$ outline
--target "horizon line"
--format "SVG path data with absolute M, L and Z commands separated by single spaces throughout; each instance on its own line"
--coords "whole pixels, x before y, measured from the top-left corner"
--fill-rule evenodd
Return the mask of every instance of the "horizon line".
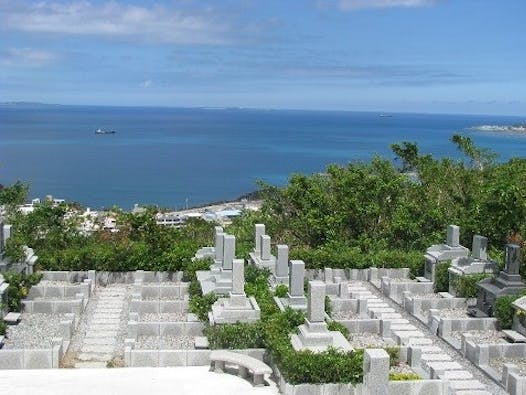
M 19 105 L 28 106 L 57 107 L 94 107 L 117 108 L 151 108 L 174 109 L 183 109 L 220 110 L 245 110 L 268 111 L 293 111 L 328 112 L 361 113 L 375 113 L 379 115 L 404 114 L 427 115 L 455 115 L 478 116 L 491 116 L 514 117 L 526 117 L 523 115 L 512 114 L 480 113 L 456 112 L 454 113 L 426 111 L 421 112 L 401 111 L 393 111 L 377 109 L 363 110 L 335 109 L 304 108 L 268 107 L 221 106 L 193 106 L 161 105 L 127 105 L 105 104 L 73 104 L 51 103 L 28 101 L 2 101 L 0 106 L 15 106 Z

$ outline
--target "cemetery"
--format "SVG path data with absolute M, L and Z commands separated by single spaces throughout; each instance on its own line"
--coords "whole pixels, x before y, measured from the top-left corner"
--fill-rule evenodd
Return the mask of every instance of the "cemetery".
M 520 251 L 517 245 L 505 245 L 505 267 L 498 273 L 497 265 L 486 253 L 488 239 L 478 235 L 474 237 L 471 251 L 459 244 L 459 227 L 448 226 L 445 244 L 432 246 L 423 253 L 424 277 L 413 277 L 407 268 L 392 269 L 380 268 L 307 270 L 303 261 L 289 258 L 289 246 L 282 244 L 272 244 L 263 224 L 255 224 L 253 248 L 247 260 L 236 256 L 236 238 L 220 227 L 215 227 L 214 246 L 202 246 L 195 255 L 196 270 L 191 272 L 155 272 L 139 270 L 128 272 L 78 271 L 44 271 L 39 282 L 33 285 L 21 301 L 21 312 L 1 312 L 7 325 L 6 334 L 0 337 L 0 369 L 34 369 L 132 367 L 178 367 L 207 366 L 218 374 L 233 374 L 257 387 L 272 384 L 283 394 L 437 394 L 480 395 L 494 393 L 526 394 L 526 296 L 519 297 L 526 288 L 518 272 Z M 510 303 L 512 314 L 508 328 L 494 315 L 499 297 L 517 295 Z M 481 274 L 487 276 L 476 283 L 476 295 L 463 296 L 458 278 Z M 447 261 L 447 291 L 437 291 L 439 266 Z M 15 268 L 30 275 L 38 257 L 33 254 Z M 5 306 L 8 301 L 6 282 L 0 273 L 0 293 Z M 3 244 L 9 234 L 3 226 Z

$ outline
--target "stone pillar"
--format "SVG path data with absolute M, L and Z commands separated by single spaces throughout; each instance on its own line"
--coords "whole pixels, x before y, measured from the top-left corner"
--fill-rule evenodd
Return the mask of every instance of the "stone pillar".
M 292 260 L 290 263 L 289 289 L 289 295 L 292 297 L 304 297 L 304 289 L 305 267 L 305 263 L 301 260 Z
M 334 279 L 333 276 L 333 272 L 332 268 L 324 268 L 324 278 L 326 283 L 333 283 Z
M 384 395 L 389 393 L 388 389 L 389 375 L 389 356 L 385 350 L 381 349 L 366 349 L 364 353 L 363 368 L 363 377 L 364 393 L 371 395 Z
M 479 235 L 474 235 L 473 237 L 472 248 L 472 257 L 476 259 L 484 260 L 484 261 L 488 259 L 487 250 L 487 238 L 483 236 Z
M 446 244 L 451 247 L 457 247 L 460 245 L 459 242 L 459 227 L 455 225 L 448 225 L 447 230 L 447 239 Z
M 310 323 L 317 323 L 325 321 L 325 295 L 326 297 L 325 284 L 321 281 L 309 281 L 308 286 L 308 292 L 309 296 L 307 306 L 307 318 Z
M 225 235 L 223 232 L 219 232 L 219 234 L 216 230 L 216 237 L 215 256 L 215 260 L 220 262 L 223 258 L 223 252 L 225 239 Z M 219 226 L 215 229 L 217 230 L 217 228 L 221 228 Z
M 275 271 L 275 277 L 287 277 L 289 269 L 288 265 L 289 251 L 289 247 L 286 245 L 277 245 L 277 257 Z
M 504 270 L 507 274 L 514 275 L 518 275 L 520 266 L 520 247 L 515 244 L 505 244 L 505 266 Z
M 244 259 L 233 259 L 232 276 L 232 289 L 231 293 L 234 295 L 244 295 L 244 285 L 245 281 L 244 272 Z
M 224 240 L 223 263 L 223 269 L 226 270 L 232 270 L 233 261 L 235 257 L 235 236 L 231 235 L 224 235 Z
M 261 235 L 260 239 L 261 257 L 262 260 L 270 260 L 271 258 L 271 240 L 270 236 L 266 235 Z
M 261 255 L 261 236 L 265 234 L 265 225 L 263 224 L 255 224 L 255 247 L 254 251 L 256 255 L 256 256 L 260 257 Z

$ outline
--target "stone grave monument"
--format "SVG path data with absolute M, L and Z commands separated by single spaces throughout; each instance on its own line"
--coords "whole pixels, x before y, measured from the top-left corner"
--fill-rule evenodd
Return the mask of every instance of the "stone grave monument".
M 222 250 L 221 259 L 216 259 L 214 264 L 210 271 L 197 271 L 196 273 L 198 281 L 200 282 L 203 294 L 211 292 L 227 295 L 231 291 L 232 285 L 232 268 L 235 255 L 235 236 L 222 233 L 218 233 L 216 241 L 223 247 L 217 250 Z
M 219 242 L 219 235 L 223 234 L 223 228 L 220 226 L 215 226 L 215 247 L 203 247 L 198 250 L 195 255 L 196 260 L 197 259 L 212 258 L 214 261 L 213 267 L 217 265 L 219 267 L 221 266 L 221 262 L 216 261 L 221 260 L 223 252 L 222 251 L 223 247 L 222 242 L 222 238 Z
M 435 273 L 436 265 L 442 262 L 462 257 L 467 257 L 470 251 L 465 247 L 461 246 L 459 242 L 459 227 L 455 225 L 448 225 L 447 232 L 446 244 L 433 245 L 427 249 L 424 255 L 425 263 L 425 269 L 424 278 L 416 278 L 420 281 L 428 281 L 435 282 Z
M 221 298 L 216 301 L 212 307 L 212 310 L 209 314 L 209 319 L 211 324 L 217 324 L 241 322 L 251 322 L 260 319 L 260 309 L 254 297 L 247 297 L 244 291 L 244 259 L 234 259 L 232 269 L 232 287 L 228 298 Z
M 487 315 L 492 317 L 496 299 L 501 296 L 508 295 L 516 295 L 526 288 L 526 287 L 519 273 L 520 265 L 520 247 L 515 244 L 506 244 L 505 249 L 505 269 L 499 273 L 498 277 L 485 279 L 477 284 L 478 290 L 477 305 L 477 309 Z
M 251 263 L 252 264 L 260 268 L 267 268 L 274 273 L 276 261 L 276 257 L 271 254 L 271 240 L 270 236 L 265 234 L 265 224 L 255 224 L 255 246 L 254 251 L 249 254 Z
M 462 257 L 453 259 L 449 268 L 449 293 L 455 297 L 457 295 L 456 286 L 457 278 L 467 275 L 480 274 L 495 274 L 497 270 L 497 264 L 489 259 L 487 253 L 487 238 L 480 235 L 473 235 L 472 251 L 469 257 Z
M 315 352 L 322 352 L 327 350 L 331 346 L 346 352 L 354 350 L 351 345 L 340 331 L 329 331 L 325 319 L 325 283 L 321 281 L 309 281 L 308 289 L 309 299 L 308 297 L 307 316 L 304 323 L 298 327 L 298 334 L 291 334 L 291 344 L 296 351 L 305 350 L 309 350 Z
M 289 285 L 289 247 L 286 245 L 277 245 L 277 257 L 274 271 L 272 277 L 274 285 L 282 284 Z

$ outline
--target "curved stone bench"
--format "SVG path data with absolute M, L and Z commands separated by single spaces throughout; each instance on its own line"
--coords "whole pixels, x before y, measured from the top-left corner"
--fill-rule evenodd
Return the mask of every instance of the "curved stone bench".
M 239 376 L 243 378 L 248 377 L 248 372 L 251 371 L 253 375 L 253 384 L 256 386 L 260 386 L 264 385 L 264 374 L 272 374 L 272 369 L 263 362 L 250 356 L 225 350 L 213 350 L 210 355 L 211 367 L 216 372 L 224 372 L 225 368 L 225 363 L 233 364 L 238 366 Z

